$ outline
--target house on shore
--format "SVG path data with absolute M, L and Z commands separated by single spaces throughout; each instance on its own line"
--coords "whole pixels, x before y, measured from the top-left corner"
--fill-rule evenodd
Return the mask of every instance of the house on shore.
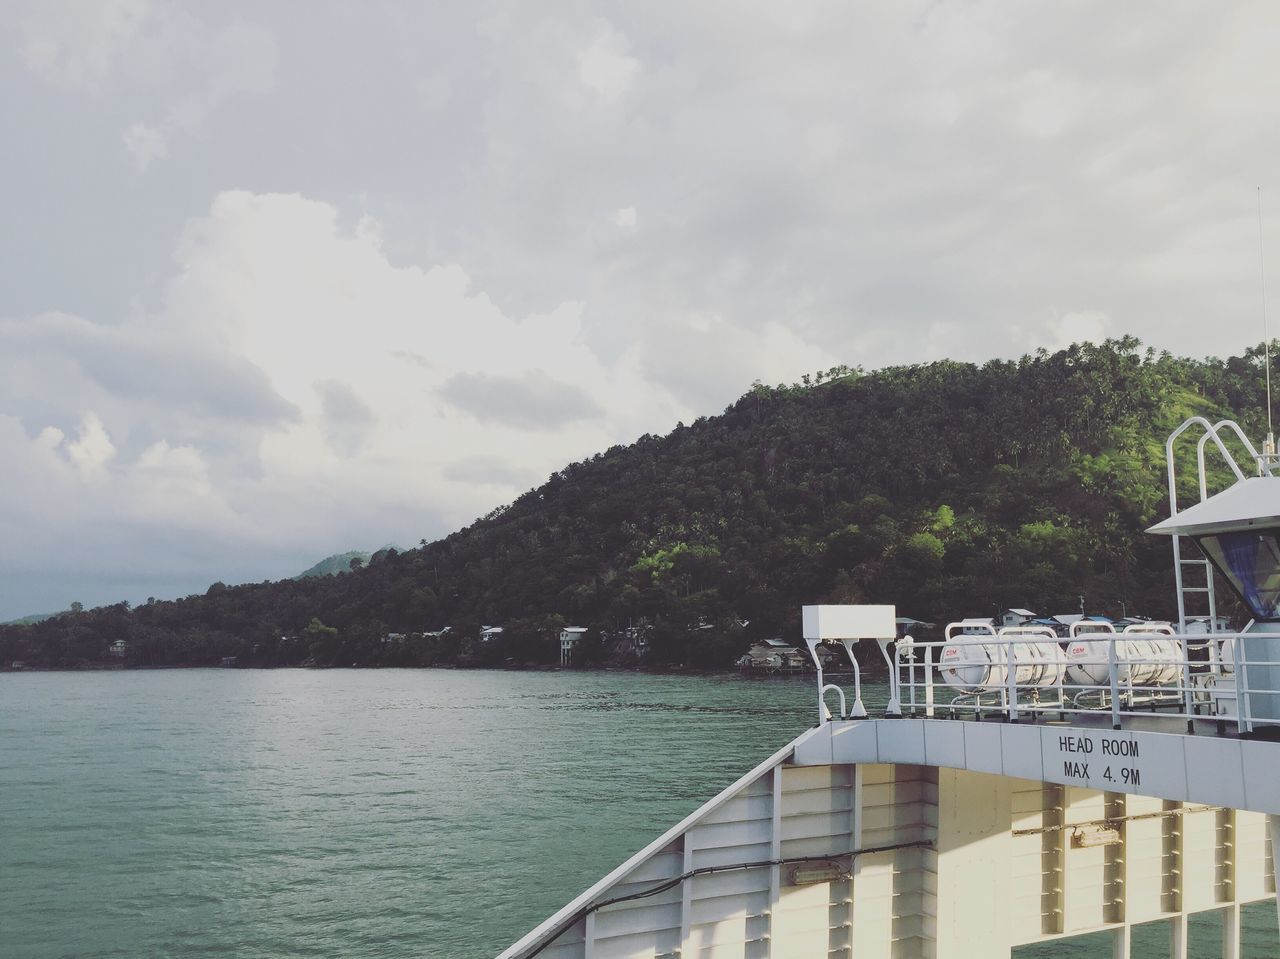
M 1002 627 L 1015 627 L 1028 625 L 1037 618 L 1037 614 L 1030 610 L 1019 608 L 1012 608 L 1003 611 L 1000 618 Z
M 560 641 L 560 665 L 564 667 L 572 665 L 577 657 L 578 645 L 588 629 L 584 627 L 574 626 L 567 626 L 562 628 L 559 635 Z
M 776 672 L 786 671 L 790 672 L 801 671 L 811 664 L 807 653 L 802 652 L 794 646 L 780 639 L 766 639 L 753 644 L 748 653 L 738 659 L 735 664 L 743 669 Z
M 612 652 L 616 656 L 638 659 L 644 659 L 650 651 L 650 635 L 653 627 L 645 621 L 637 625 L 630 625 L 623 630 L 622 634 L 614 644 Z

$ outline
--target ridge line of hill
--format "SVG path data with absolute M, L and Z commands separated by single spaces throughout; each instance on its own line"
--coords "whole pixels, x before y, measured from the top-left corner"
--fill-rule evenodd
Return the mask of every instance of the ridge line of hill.
M 838 367 L 789 386 L 754 386 L 721 414 L 568 465 L 539 486 L 457 532 L 410 550 L 381 549 L 364 567 L 333 575 L 231 587 L 216 582 L 206 594 L 132 608 L 123 603 L 20 626 L 0 626 L 0 663 L 50 667 L 217 665 L 348 665 L 548 664 L 558 660 L 557 629 L 567 623 L 589 627 L 581 661 L 603 662 L 613 654 L 604 638 L 643 623 L 654 664 L 724 666 L 754 638 L 798 635 L 799 606 L 814 602 L 889 602 L 904 615 L 935 621 L 1017 606 L 1047 612 L 1076 609 L 1082 595 L 1090 611 L 1167 616 L 1173 604 L 1167 543 L 1142 534 L 1164 505 L 1163 440 L 1187 415 L 1237 416 L 1250 434 L 1265 424 L 1260 345 L 1236 358 L 1193 360 L 1156 352 L 1127 337 L 979 365 L 947 361 L 877 370 Z M 504 625 L 498 640 L 479 643 L 481 625 Z M 387 641 L 388 634 L 418 635 L 414 641 Z

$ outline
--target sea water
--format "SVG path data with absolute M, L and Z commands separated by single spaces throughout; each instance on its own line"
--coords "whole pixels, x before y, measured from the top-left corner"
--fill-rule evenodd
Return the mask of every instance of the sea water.
M 617 672 L 524 672 L 437 670 L 178 670 L 0 674 L 0 956 L 10 959 L 138 957 L 282 956 L 477 959 L 492 956 L 811 724 L 815 710 L 812 678 L 753 680 L 732 676 L 664 676 Z M 1265 904 L 1245 917 L 1260 958 L 1275 953 L 1275 909 Z M 1110 956 L 1109 943 L 1018 950 L 1018 958 Z M 1200 924 L 1193 954 L 1216 955 L 1217 942 Z M 1147 955 L 1161 955 L 1168 940 L 1155 933 Z M 882 704 L 884 689 L 872 686 L 868 698 Z

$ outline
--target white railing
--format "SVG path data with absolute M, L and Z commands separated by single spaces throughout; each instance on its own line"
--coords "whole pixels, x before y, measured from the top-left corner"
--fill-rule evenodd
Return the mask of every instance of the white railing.
M 1239 633 L 1176 635 L 1168 625 L 1142 625 L 1117 634 L 1109 626 L 1080 623 L 1063 639 L 1047 628 L 1023 627 L 977 631 L 973 626 L 951 625 L 942 641 L 918 642 L 908 637 L 894 644 L 890 673 L 890 715 L 935 717 L 996 716 L 1011 720 L 1052 714 L 1063 719 L 1076 715 L 1109 716 L 1113 726 L 1120 729 L 1127 718 L 1159 716 L 1213 720 L 1246 733 L 1263 724 L 1280 724 L 1280 720 L 1253 716 L 1248 704 L 1280 695 L 1280 690 L 1249 681 L 1252 674 L 1261 681 L 1280 661 L 1245 659 Z M 1265 709 L 1268 714 L 1280 714 L 1280 709 Z
M 1143 623 L 1117 634 L 1110 625 L 1081 621 L 1063 638 L 1047 627 L 1029 626 L 1000 629 L 965 623 L 950 624 L 942 641 L 923 642 L 907 637 L 897 642 L 877 641 L 889 668 L 890 696 L 884 715 L 937 718 L 994 717 L 1014 720 L 1047 716 L 1062 720 L 1079 716 L 1107 717 L 1119 729 L 1127 719 L 1157 716 L 1183 720 L 1189 728 L 1197 718 L 1243 733 L 1265 725 L 1280 725 L 1279 688 L 1269 685 L 1280 672 L 1280 660 L 1259 659 L 1260 644 L 1247 656 L 1239 633 L 1177 635 L 1169 624 Z M 819 720 L 860 718 L 868 715 L 861 696 L 860 671 L 852 649 L 855 641 L 842 641 L 855 671 L 852 703 L 847 704 L 843 689 L 819 676 Z M 825 700 L 835 691 L 837 713 L 833 714 Z

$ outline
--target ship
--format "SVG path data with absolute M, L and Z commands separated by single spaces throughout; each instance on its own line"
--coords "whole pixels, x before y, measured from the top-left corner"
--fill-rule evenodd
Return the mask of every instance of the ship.
M 1137 930 L 1168 935 L 1169 955 L 1186 959 L 1194 916 L 1213 914 L 1224 958 L 1241 956 L 1241 910 L 1254 903 L 1276 902 L 1275 845 L 1280 842 L 1280 461 L 1270 436 L 1260 453 L 1236 423 L 1191 417 L 1166 442 L 1170 516 L 1148 532 L 1171 537 L 1178 616 L 1176 624 L 1076 625 L 1066 638 L 1036 625 L 972 630 L 953 623 L 938 641 L 897 640 L 894 606 L 805 606 L 801 631 L 817 674 L 815 724 L 503 951 L 498 959 L 763 959 L 834 957 L 901 959 L 1007 959 L 1021 947 L 1107 936 L 1115 959 L 1129 959 Z M 888 669 L 889 703 L 871 714 L 864 699 L 857 646 L 872 643 Z M 1224 582 L 1253 619 L 1239 632 L 1219 631 L 1217 581 Z M 822 648 L 837 648 L 852 665 L 851 685 L 826 681 Z M 1187 630 L 1195 607 L 1208 608 L 1208 635 Z

